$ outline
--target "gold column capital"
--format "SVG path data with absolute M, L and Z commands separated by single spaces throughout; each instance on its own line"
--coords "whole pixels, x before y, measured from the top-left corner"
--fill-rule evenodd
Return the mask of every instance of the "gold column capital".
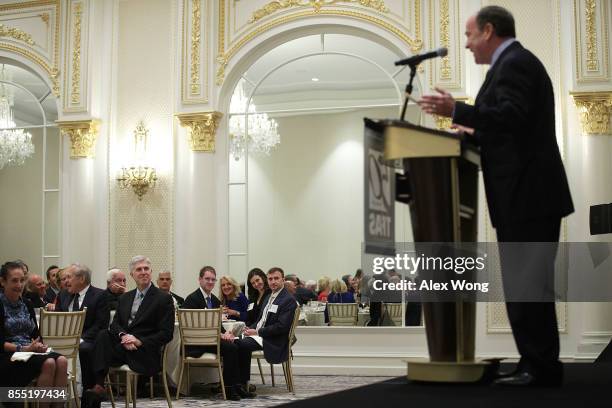
M 580 114 L 580 119 L 583 133 L 591 135 L 595 134 L 612 135 L 612 128 L 610 125 L 610 120 L 612 116 L 612 90 L 605 92 L 572 92 L 570 93 Z
M 87 119 L 89 120 L 71 121 L 56 121 L 61 132 L 61 134 L 69 137 L 71 142 L 71 151 L 70 155 L 71 159 L 86 158 L 90 158 L 94 157 L 95 148 L 95 144 L 98 134 L 100 121 L 97 119 Z
M 179 119 L 181 126 L 188 128 L 189 140 L 192 151 L 203 152 L 215 152 L 215 137 L 217 128 L 221 118 L 224 115 L 220 112 L 212 111 L 210 112 L 190 113 L 174 115 Z

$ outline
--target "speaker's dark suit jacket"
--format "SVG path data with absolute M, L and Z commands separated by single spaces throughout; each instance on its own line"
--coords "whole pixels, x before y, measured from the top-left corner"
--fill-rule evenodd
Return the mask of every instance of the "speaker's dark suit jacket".
M 561 218 L 573 212 L 573 205 L 555 134 L 555 120 L 553 86 L 542 63 L 517 41 L 504 50 L 488 73 L 473 106 L 460 102 L 456 103 L 453 122 L 476 129 L 474 137 L 481 148 L 481 161 L 486 195 L 492 223 L 494 227 L 515 222 L 546 218 Z
M 278 364 L 286 361 L 289 357 L 289 341 L 288 336 L 297 306 L 296 300 L 284 287 L 274 300 L 272 304 L 277 305 L 277 309 L 275 313 L 269 312 L 264 326 L 258 330 L 258 334 L 263 340 L 263 350 L 266 361 L 273 364 Z M 252 324 L 251 328 L 256 328 L 257 324 L 263 316 L 263 312 L 268 302 L 270 294 L 262 301 L 261 308 L 257 321 Z
M 481 159 L 485 189 L 491 220 L 497 231 L 498 241 L 523 243 L 519 251 L 507 246 L 500 247 L 503 281 L 506 294 L 508 315 L 517 347 L 522 357 L 518 369 L 527 371 L 542 380 L 559 381 L 562 377 L 562 368 L 559 359 L 559 340 L 554 301 L 524 302 L 512 302 L 512 297 L 525 288 L 544 289 L 553 283 L 549 281 L 554 267 L 555 251 L 536 251 L 536 262 L 527 265 L 524 250 L 533 251 L 535 246 L 529 242 L 558 242 L 561 218 L 573 212 L 573 205 L 555 134 L 554 94 L 551 81 L 542 63 L 519 43 L 515 41 L 504 50 L 489 71 L 473 107 L 460 102 L 455 105 L 454 122 L 475 129 L 474 137 L 481 149 Z
M 134 299 L 136 294 L 136 289 L 126 292 L 119 300 L 115 316 L 109 330 L 111 339 L 116 342 L 120 342 L 120 333 L 132 334 L 144 344 L 135 351 L 125 353 L 127 362 L 131 369 L 140 373 L 152 375 L 161 369 L 161 347 L 171 341 L 173 337 L 175 313 L 172 299 L 170 295 L 161 291 L 152 284 L 142 302 L 133 321 L 128 324 Z
M 93 343 L 99 332 L 108 328 L 110 317 L 110 312 L 106 295 L 105 290 L 90 286 L 85 295 L 80 310 L 87 308 L 82 336 L 83 341 Z M 74 302 L 74 295 L 70 296 L 61 296 L 56 310 L 65 312 L 69 311 L 70 304 Z
M 207 305 L 206 300 L 200 288 L 199 288 L 187 296 L 187 297 L 180 308 L 187 309 L 206 309 Z M 220 308 L 220 301 L 215 295 L 211 293 L 211 298 L 212 308 L 215 309 Z

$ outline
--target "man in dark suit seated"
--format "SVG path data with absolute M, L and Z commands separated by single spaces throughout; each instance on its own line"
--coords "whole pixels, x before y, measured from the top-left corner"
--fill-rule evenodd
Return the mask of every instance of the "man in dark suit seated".
M 278 267 L 272 267 L 267 274 L 268 284 L 272 292 L 263 302 L 261 311 L 256 322 L 244 332 L 245 338 L 235 341 L 239 348 L 241 384 L 245 384 L 250 380 L 251 352 L 257 350 L 263 350 L 266 361 L 272 364 L 279 364 L 288 360 L 289 356 L 289 341 L 288 337 L 297 305 L 296 301 L 284 287 L 284 271 Z
M 119 299 L 119 297 L 125 293 L 126 289 L 126 277 L 124 272 L 117 268 L 111 268 L 107 273 L 107 286 L 106 293 L 109 305 L 109 310 L 116 310 Z
M 248 388 L 240 384 L 240 378 L 238 358 L 238 349 L 237 345 L 233 343 L 234 337 L 222 328 L 220 348 L 220 352 L 223 359 L 223 378 L 226 388 L 226 395 L 229 400 L 240 400 L 240 397 L 245 398 L 251 398 L 256 395 L 248 391 Z M 211 266 L 205 266 L 200 270 L 199 277 L 199 283 L 200 287 L 187 296 L 183 304 L 182 308 L 187 309 L 216 309 L 221 307 L 219 299 L 212 293 L 217 280 L 216 275 L 216 270 Z M 216 353 L 216 347 L 212 346 L 191 346 L 186 348 L 186 352 L 189 357 L 198 357 L 205 353 Z
M 93 356 L 92 365 L 95 377 L 95 386 L 87 391 L 87 399 L 90 406 L 96 406 L 105 396 L 104 381 L 110 367 L 120 366 L 126 364 L 134 371 L 146 377 L 154 375 L 161 370 L 161 348 L 173 339 L 175 313 L 171 296 L 161 291 L 152 284 L 151 280 L 152 272 L 149 258 L 142 256 L 134 256 L 129 265 L 130 274 L 134 280 L 137 287 L 120 297 L 115 315 L 109 330 L 100 332 L 95 343 L 96 352 Z
M 48 286 L 43 300 L 47 303 L 54 303 L 56 298 L 60 291 L 59 287 L 57 286 L 57 282 L 56 275 L 59 270 L 59 266 L 53 265 L 48 268 L 46 272 L 47 282 Z
M 168 293 L 173 297 L 173 301 L 176 308 L 180 308 L 184 302 L 183 298 L 177 295 L 170 290 L 172 285 L 172 277 L 170 271 L 163 271 L 158 274 L 157 285 L 160 290 L 164 292 Z
M 490 64 L 490 68 L 473 106 L 455 101 L 451 94 L 438 88 L 439 95 L 423 96 L 419 104 L 425 112 L 452 118 L 455 127 L 480 148 L 483 178 L 490 218 L 496 230 L 498 242 L 511 244 L 500 245 L 499 249 L 507 312 L 517 348 L 521 356 L 517 371 L 511 375 L 497 380 L 496 384 L 505 386 L 562 385 L 563 368 L 559 358 L 559 338 L 554 297 L 547 289 L 553 287 L 554 265 L 562 218 L 573 212 L 573 204 L 555 133 L 555 114 L 553 86 L 542 62 L 515 39 L 515 23 L 511 12 L 499 6 L 486 6 L 466 21 L 466 47 L 473 53 L 476 64 Z M 532 243 L 549 243 L 544 249 Z M 536 294 L 527 298 L 522 293 Z
M 295 285 L 295 290 L 294 297 L 299 304 L 300 305 L 304 305 L 310 301 L 317 300 L 317 295 L 311 290 L 305 288 L 303 283 L 295 274 L 290 274 L 285 277 L 285 281 L 292 281 Z
M 96 384 L 91 362 L 95 339 L 101 331 L 105 331 L 108 327 L 110 315 L 109 316 L 108 300 L 104 290 L 91 286 L 91 271 L 87 266 L 76 264 L 67 277 L 67 289 L 71 297 L 62 296 L 59 303 L 56 308 L 56 311 L 68 312 L 84 310 L 82 308 L 87 308 L 79 350 L 79 356 L 81 364 L 82 384 L 84 390 L 91 388 Z

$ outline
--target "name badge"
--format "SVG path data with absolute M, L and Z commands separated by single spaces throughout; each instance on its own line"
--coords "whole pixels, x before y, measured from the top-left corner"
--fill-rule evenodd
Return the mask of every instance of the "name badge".
M 271 313 L 276 313 L 278 308 L 278 305 L 274 304 L 270 306 L 269 311 Z
M 250 303 L 247 308 L 247 311 L 249 311 L 253 310 L 254 304 L 255 303 Z

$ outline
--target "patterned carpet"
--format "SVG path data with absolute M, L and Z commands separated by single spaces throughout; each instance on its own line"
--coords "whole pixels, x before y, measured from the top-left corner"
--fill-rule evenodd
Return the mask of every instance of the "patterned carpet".
M 276 386 L 272 388 L 270 376 L 265 376 L 266 385 L 262 385 L 259 377 L 253 377 L 253 383 L 257 388 L 257 397 L 253 399 L 244 399 L 240 401 L 223 401 L 221 394 L 215 394 L 211 392 L 212 385 L 197 384 L 193 386 L 189 397 L 182 397 L 178 402 L 173 398 L 172 403 L 175 408 L 216 407 L 222 408 L 227 407 L 244 407 L 253 408 L 268 407 L 292 401 L 301 400 L 338 391 L 341 391 L 390 379 L 393 377 L 353 376 L 308 376 L 304 375 L 294 376 L 294 380 L 296 392 L 294 396 L 287 390 L 283 376 L 275 376 Z M 167 408 L 165 399 L 157 398 L 152 400 L 147 397 L 140 397 L 137 401 L 137 407 L 144 408 Z M 117 400 L 117 408 L 124 407 L 124 399 Z M 110 402 L 102 403 L 102 408 L 112 408 Z

